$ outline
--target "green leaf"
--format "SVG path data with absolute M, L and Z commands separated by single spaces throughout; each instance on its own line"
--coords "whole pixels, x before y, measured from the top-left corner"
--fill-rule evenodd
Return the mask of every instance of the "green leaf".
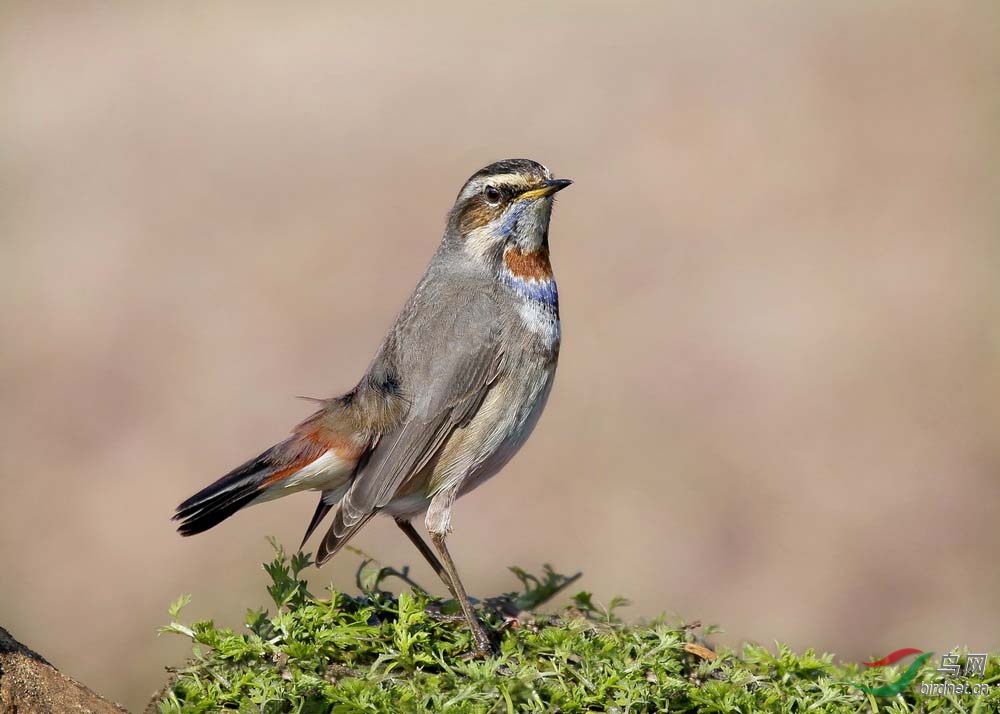
M 537 574 L 512 567 L 523 592 L 475 600 L 476 613 L 498 639 L 500 654 L 483 660 L 465 658 L 472 646 L 471 634 L 454 600 L 441 603 L 408 580 L 407 567 L 389 568 L 366 556 L 358 574 L 359 593 L 334 592 L 322 599 L 310 594 L 301 577 L 312 561 L 307 553 L 288 556 L 274 541 L 275 557 L 263 566 L 268 575 L 267 591 L 277 608 L 258 608 L 220 621 L 238 626 L 237 631 L 207 619 L 184 625 L 179 618 L 190 597 L 184 596 L 170 606 L 171 623 L 160 630 L 190 638 L 193 651 L 154 707 L 168 714 L 205 714 L 223 711 L 281 714 L 327 714 L 331 712 L 558 712 L 577 714 L 591 711 L 696 713 L 849 714 L 878 710 L 896 714 L 1000 711 L 1000 657 L 991 654 L 980 682 L 992 685 L 989 695 L 921 696 L 919 684 L 942 682 L 933 668 L 906 670 L 861 671 L 857 665 L 835 665 L 833 655 L 794 651 L 781 643 L 769 648 L 749 644 L 739 652 L 712 649 L 705 640 L 717 628 L 674 622 L 662 617 L 647 623 L 626 623 L 618 617 L 627 600 L 613 596 L 605 607 L 591 592 L 578 592 L 567 607 L 545 613 L 537 609 L 577 578 L 563 576 L 547 565 Z M 847 683 L 875 692 L 893 678 L 909 686 L 882 700 Z M 404 583 L 398 598 L 383 589 L 392 577 Z

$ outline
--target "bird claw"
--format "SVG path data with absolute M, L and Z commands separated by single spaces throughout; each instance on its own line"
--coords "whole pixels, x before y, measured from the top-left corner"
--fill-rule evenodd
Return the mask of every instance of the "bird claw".
M 484 630 L 473 633 L 474 649 L 462 656 L 462 661 L 469 661 L 487 659 L 499 655 L 499 648 Z
M 476 627 L 471 627 L 473 643 L 473 649 L 460 657 L 465 661 L 485 659 L 499 654 L 499 646 L 495 641 L 496 637 L 477 617 Z M 442 611 L 440 604 L 431 604 L 425 607 L 425 612 L 433 621 L 458 624 L 469 624 L 464 614 L 454 613 L 446 613 Z M 505 629 L 509 626 L 506 622 L 501 625 L 501 629 Z

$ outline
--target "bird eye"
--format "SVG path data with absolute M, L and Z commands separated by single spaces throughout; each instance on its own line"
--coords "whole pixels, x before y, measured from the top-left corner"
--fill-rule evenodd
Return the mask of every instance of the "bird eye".
M 487 202 L 491 205 L 496 205 L 500 203 L 502 196 L 501 191 L 495 187 L 488 184 L 484 189 L 484 196 Z

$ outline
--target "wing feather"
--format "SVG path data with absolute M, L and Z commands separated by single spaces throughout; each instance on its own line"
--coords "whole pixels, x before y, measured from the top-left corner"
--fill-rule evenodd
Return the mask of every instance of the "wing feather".
M 455 430 L 469 421 L 478 409 L 502 368 L 504 356 L 498 328 L 479 325 L 474 330 L 457 322 L 457 329 L 423 382 L 411 386 L 417 393 L 410 395 L 411 407 L 406 419 L 393 431 L 382 435 L 363 468 L 358 471 L 350 487 L 337 505 L 333 523 L 317 553 L 317 562 L 322 565 L 370 518 L 389 503 L 403 485 L 427 466 Z

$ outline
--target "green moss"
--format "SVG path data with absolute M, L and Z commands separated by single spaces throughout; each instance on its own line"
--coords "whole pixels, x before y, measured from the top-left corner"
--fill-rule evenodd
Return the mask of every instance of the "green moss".
M 246 617 L 246 632 L 238 634 L 203 620 L 187 627 L 177 619 L 188 598 L 181 598 L 169 609 L 174 622 L 162 629 L 191 638 L 195 642 L 192 660 L 176 672 L 156 705 L 161 713 L 230 711 L 305 714 L 390 711 L 507 712 L 868 712 L 993 712 L 1000 709 L 1000 659 L 991 655 L 985 676 L 974 681 L 991 684 L 990 695 L 920 696 L 919 683 L 943 681 L 933 667 L 925 667 L 912 686 L 896 697 L 876 698 L 848 685 L 848 681 L 876 688 L 898 677 L 906 666 L 859 671 L 858 665 L 834 666 L 832 655 L 796 654 L 779 645 L 776 653 L 748 644 L 741 653 L 719 652 L 717 657 L 703 647 L 701 628 L 659 620 L 641 625 L 623 624 L 614 613 L 621 600 L 604 609 L 595 605 L 587 592 L 576 595 L 572 606 L 553 616 L 519 612 L 539 606 L 573 581 L 547 568 L 540 579 L 515 569 L 524 590 L 479 603 L 482 616 L 500 635 L 500 655 L 480 662 L 462 658 L 473 647 L 467 628 L 454 614 L 454 602 L 441 603 L 415 587 L 395 598 L 380 589 L 382 580 L 393 575 L 408 581 L 407 571 L 362 567 L 358 580 L 364 594 L 356 598 L 334 591 L 328 599 L 315 598 L 297 576 L 310 560 L 300 553 L 288 560 L 279 547 L 274 561 L 264 566 L 273 581 L 268 590 L 276 606 L 275 614 L 253 610 Z

